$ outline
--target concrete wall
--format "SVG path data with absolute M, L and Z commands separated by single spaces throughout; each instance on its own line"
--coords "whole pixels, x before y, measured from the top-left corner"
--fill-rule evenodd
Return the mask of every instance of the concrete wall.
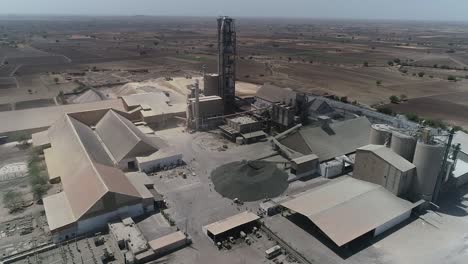
M 135 205 L 122 207 L 114 211 L 110 212 L 90 218 L 82 220 L 78 222 L 77 233 L 82 234 L 91 232 L 95 230 L 101 229 L 106 227 L 108 222 L 112 220 L 118 219 L 121 217 L 135 217 L 143 214 L 144 210 L 142 204 L 137 204 Z
M 76 226 L 58 232 L 54 234 L 53 238 L 54 242 L 57 242 L 65 240 L 69 238 L 99 231 L 107 227 L 107 222 L 118 219 L 122 217 L 134 217 L 144 214 L 144 209 L 142 204 L 137 204 L 135 205 L 122 207 L 117 210 L 86 219 L 78 221 Z M 152 209 L 149 206 L 148 209 Z
M 407 171 L 401 171 L 394 167 L 386 161 L 371 152 L 358 150 L 356 154 L 355 164 L 353 174 L 354 178 L 377 184 L 381 185 L 394 194 L 398 196 L 404 196 L 409 190 L 415 171 L 415 169 Z
M 411 213 L 411 210 L 408 210 L 408 211 L 396 217 L 382 225 L 378 227 L 374 230 L 374 236 L 377 236 L 388 230 L 393 227 L 401 223 L 410 217 Z
M 154 160 L 150 160 L 142 162 L 137 162 L 137 164 L 139 171 L 142 171 L 148 173 L 154 172 L 156 168 L 161 168 L 167 166 L 179 164 L 182 160 L 182 154 L 176 154 Z

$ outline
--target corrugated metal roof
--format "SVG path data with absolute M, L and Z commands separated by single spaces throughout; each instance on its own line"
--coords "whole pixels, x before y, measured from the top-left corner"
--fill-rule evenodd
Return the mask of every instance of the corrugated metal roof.
M 33 147 L 41 147 L 50 144 L 50 139 L 47 131 L 43 131 L 36 133 L 32 134 L 32 141 Z
M 318 156 L 314 154 L 308 154 L 310 155 L 306 155 L 296 158 L 292 159 L 293 162 L 297 164 L 299 164 L 311 161 L 318 159 Z
M 213 223 L 205 226 L 202 228 L 208 231 L 215 236 L 223 233 L 236 227 L 255 221 L 259 219 L 259 218 L 260 217 L 253 213 L 246 211 L 241 213 Z
M 395 196 L 381 186 L 348 177 L 344 177 L 318 187 L 307 192 L 297 196 L 281 205 L 308 218 L 318 227 L 337 245 L 341 246 L 367 233 L 414 208 L 418 204 L 413 204 Z
M 0 112 L 0 123 L 2 124 L 0 127 L 0 134 L 3 133 L 30 129 L 45 128 L 49 127 L 66 113 L 70 113 L 84 111 L 88 111 L 100 109 L 107 109 L 111 108 L 120 110 L 124 110 L 122 102 L 119 98 L 114 100 L 106 100 L 92 103 L 78 104 L 71 104 L 58 106 L 44 107 L 31 109 Z
M 136 172 L 132 173 L 126 173 L 126 175 L 130 182 L 131 182 L 138 192 L 143 199 L 153 199 L 153 194 L 148 190 L 149 189 L 145 186 L 149 184 L 153 184 L 152 182 L 146 174 L 141 172 Z
M 164 248 L 173 244 L 175 244 L 184 240 L 187 238 L 185 234 L 181 231 L 178 231 L 148 242 L 152 250 L 156 251 L 160 249 Z
M 126 96 L 122 96 L 122 100 L 130 107 L 135 107 L 142 106 L 143 109 L 147 109 L 149 108 L 152 110 L 145 110 L 141 112 L 146 116 L 151 116 L 163 114 L 176 113 L 186 112 L 186 104 L 178 103 L 171 104 L 171 99 L 162 92 L 153 92 L 151 93 L 142 93 L 134 94 Z
M 48 176 L 50 181 L 53 181 L 59 178 L 60 178 L 60 168 L 59 159 L 55 157 L 54 158 L 54 153 L 51 148 L 47 148 L 49 149 L 44 149 L 44 156 L 47 167 Z
M 273 103 L 289 103 L 290 101 L 295 102 L 296 96 L 295 92 L 290 88 L 283 88 L 270 84 L 265 84 L 259 88 L 256 94 L 256 97 L 267 101 Z
M 133 158 L 139 156 L 146 156 L 151 154 L 158 150 L 157 145 L 145 134 L 132 123 L 132 122 L 111 110 L 110 109 L 97 124 L 95 130 L 103 142 L 109 150 L 116 161 L 119 162 L 127 158 Z
M 50 230 L 54 230 L 71 224 L 75 222 L 75 218 L 71 209 L 71 207 L 66 196 L 64 192 L 61 192 L 56 194 L 48 196 L 43 199 L 44 209 L 45 207 L 46 216 L 48 224 Z
M 368 145 L 358 149 L 358 151 L 368 151 L 373 153 L 381 158 L 390 164 L 394 167 L 403 172 L 410 170 L 415 168 L 415 165 L 411 163 L 407 160 L 397 154 L 390 149 L 382 145 Z
M 367 145 L 369 136 L 371 123 L 369 121 L 365 116 L 357 118 L 335 123 L 329 124 L 329 128 L 325 129 L 322 127 L 303 127 L 296 132 L 289 135 L 279 141 L 282 144 L 291 149 L 299 152 L 305 155 L 310 154 L 316 154 L 322 162 L 339 156 L 355 152 L 357 148 Z
M 140 195 L 133 185 L 131 184 L 122 171 L 114 167 L 112 162 L 91 128 L 67 115 L 65 115 L 50 128 L 49 133 L 53 154 L 51 157 L 54 161 L 49 161 L 47 165 L 51 164 L 54 168 L 54 174 L 60 175 L 64 194 L 67 198 L 72 213 L 75 220 L 85 218 L 90 209 L 98 203 L 107 193 L 111 192 L 117 195 L 112 196 L 117 201 L 116 196 L 121 195 L 127 203 L 136 203 L 141 201 Z M 110 210 L 117 209 L 120 205 L 116 202 L 111 205 L 112 208 L 104 208 L 104 210 Z M 53 211 L 50 206 L 45 206 Z M 47 203 L 47 198 L 44 203 Z

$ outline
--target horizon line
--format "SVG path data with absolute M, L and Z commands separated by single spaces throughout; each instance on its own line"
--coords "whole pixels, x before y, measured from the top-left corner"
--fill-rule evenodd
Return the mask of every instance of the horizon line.
M 100 18 L 119 17 L 123 18 L 142 17 L 156 18 L 160 17 L 169 18 L 171 17 L 176 18 L 214 18 L 225 15 L 194 15 L 172 14 L 157 14 L 153 15 L 143 14 L 79 14 L 53 13 L 48 14 L 42 13 L 4 13 L 0 12 L 0 18 L 11 17 L 31 16 L 32 17 L 48 17 L 52 18 L 67 17 Z M 347 21 L 375 21 L 398 22 L 425 22 L 448 23 L 468 23 L 468 20 L 456 20 L 434 19 L 431 20 L 427 19 L 391 18 L 367 18 L 345 17 L 325 17 L 283 16 L 279 16 L 275 15 L 271 16 L 261 16 L 239 15 L 240 16 L 232 15 L 228 15 L 233 18 L 256 19 L 285 19 L 308 20 L 323 20 L 338 21 L 342 20 Z

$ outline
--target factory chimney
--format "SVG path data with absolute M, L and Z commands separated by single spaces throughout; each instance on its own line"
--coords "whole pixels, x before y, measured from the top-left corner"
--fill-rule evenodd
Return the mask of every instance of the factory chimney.
M 199 80 L 197 79 L 195 83 L 195 104 L 194 109 L 195 123 L 196 131 L 200 130 L 199 129 L 200 122 L 199 107 Z
M 236 63 L 236 57 L 237 53 L 236 48 L 236 35 L 234 19 L 226 16 L 218 18 L 218 73 L 219 77 L 218 94 L 223 100 L 224 104 L 224 112 L 228 114 L 234 112 L 235 96 Z

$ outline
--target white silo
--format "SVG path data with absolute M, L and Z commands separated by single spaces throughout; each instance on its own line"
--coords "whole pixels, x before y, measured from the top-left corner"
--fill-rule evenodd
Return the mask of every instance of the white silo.
M 390 148 L 391 146 L 392 151 L 409 161 L 412 162 L 414 155 L 416 145 L 417 141 L 415 137 L 409 135 L 394 131 L 392 134 Z
M 431 201 L 441 166 L 445 149 L 444 145 L 438 144 L 429 144 L 421 142 L 417 142 L 414 156 L 413 163 L 416 167 L 416 176 L 413 181 L 413 191 L 412 195 L 415 200 L 423 199 L 427 201 Z
M 369 144 L 380 145 L 384 145 L 388 142 L 390 141 L 392 132 L 391 127 L 391 126 L 384 124 L 373 124 L 371 127 L 369 139 Z

